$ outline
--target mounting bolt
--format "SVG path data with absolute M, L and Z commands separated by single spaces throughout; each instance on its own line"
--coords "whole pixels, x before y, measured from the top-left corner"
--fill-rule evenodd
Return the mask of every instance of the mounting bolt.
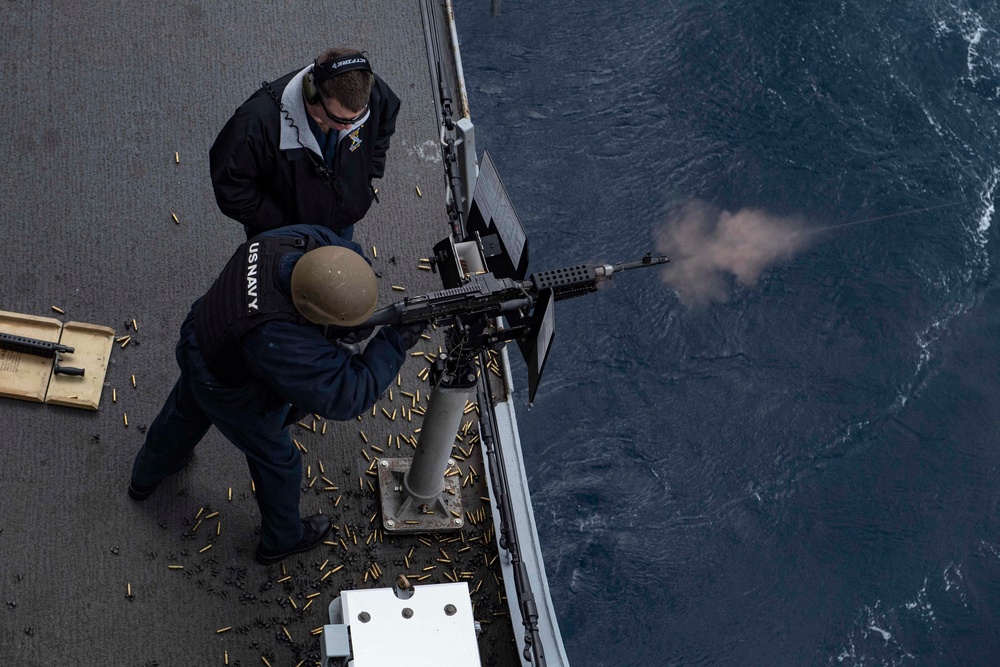
M 457 465 L 455 459 L 451 458 L 449 458 L 447 462 L 447 463 L 449 467 Z
M 387 468 L 389 467 L 389 463 L 386 459 L 381 459 L 379 462 L 379 467 L 382 468 Z
M 446 615 L 451 616 L 455 615 L 458 612 L 455 606 L 451 604 L 447 604 L 444 608 Z
M 404 608 L 401 613 L 403 618 L 409 619 L 413 617 L 413 610 L 409 608 Z
M 452 523 L 456 526 L 462 526 L 464 521 L 460 518 L 454 518 Z
M 390 519 L 386 519 L 385 522 L 385 526 L 388 528 L 392 528 L 396 525 L 395 524 L 394 520 Z
M 362 623 L 366 623 L 370 621 L 371 617 L 369 613 L 367 612 L 361 612 L 358 616 L 358 620 L 362 622 Z

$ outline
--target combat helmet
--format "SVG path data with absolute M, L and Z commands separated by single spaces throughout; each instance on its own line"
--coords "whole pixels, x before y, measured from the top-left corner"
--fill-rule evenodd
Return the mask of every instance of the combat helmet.
M 294 266 L 291 279 L 292 300 L 297 310 L 309 321 L 318 324 L 346 327 L 358 325 L 370 318 L 376 308 L 378 295 L 375 274 L 365 259 L 350 249 L 337 246 L 324 246 L 305 253 Z

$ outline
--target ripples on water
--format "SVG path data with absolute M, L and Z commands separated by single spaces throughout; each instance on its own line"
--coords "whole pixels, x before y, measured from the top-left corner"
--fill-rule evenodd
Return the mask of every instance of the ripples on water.
M 999 429 L 996 198 L 999 177 L 1000 11 L 994 2 L 740 2 L 502 3 L 502 17 L 491 19 L 485 2 L 458 2 L 459 29 L 479 147 L 490 150 L 528 230 L 534 271 L 582 261 L 632 259 L 651 249 L 666 210 L 696 198 L 732 212 L 748 206 L 802 219 L 816 228 L 956 202 L 954 206 L 823 233 L 820 244 L 768 272 L 751 288 L 732 283 L 728 303 L 688 310 L 653 275 L 625 274 L 595 296 L 558 304 L 556 341 L 535 406 L 518 414 L 552 592 L 573 665 L 744 664 L 991 664 L 1000 647 L 1000 548 L 995 434 Z

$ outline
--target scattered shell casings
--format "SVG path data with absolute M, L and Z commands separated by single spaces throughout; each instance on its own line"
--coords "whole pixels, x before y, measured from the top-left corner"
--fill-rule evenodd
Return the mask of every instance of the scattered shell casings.
M 199 550 L 199 553 L 203 553 L 211 548 L 212 548 L 213 545 L 211 544 L 206 545 L 206 546 Z
M 64 310 L 52 304 L 51 309 L 54 311 L 60 314 L 65 314 Z
M 132 318 L 131 322 L 132 324 L 133 330 L 137 331 L 138 330 L 137 323 L 135 318 Z
M 291 636 L 286 627 L 282 626 L 282 630 L 286 637 L 288 638 L 289 642 L 293 641 Z
M 173 212 L 171 212 L 171 217 L 172 215 L 173 221 L 177 224 L 179 224 L 179 220 L 177 215 Z
M 377 258 L 377 250 L 375 245 L 373 245 L 372 248 L 372 254 L 374 258 Z
M 168 569 L 174 570 L 178 570 L 183 569 L 183 565 L 175 564 L 170 564 L 172 565 L 168 565 Z
M 232 626 L 227 626 L 225 627 L 217 630 L 216 633 L 219 634 L 226 632 L 232 629 Z
M 128 422 L 127 413 L 123 413 L 123 419 L 125 428 L 126 427 L 128 427 Z
M 131 584 L 129 581 L 127 584 L 127 596 L 125 597 L 131 598 L 133 597 L 132 592 Z
M 231 501 L 232 499 L 232 487 L 228 487 L 228 500 Z
M 267 660 L 265 656 L 261 656 L 261 659 L 264 664 L 267 667 L 272 667 L 268 660 Z
M 136 384 L 135 374 L 131 375 L 131 380 L 133 387 L 134 387 L 138 386 Z
M 116 402 L 116 389 L 113 388 L 112 395 L 112 401 L 115 402 Z
M 175 164 L 179 164 L 179 152 L 177 151 L 175 151 Z M 227 663 L 225 664 L 228 664 L 228 660 Z
M 406 288 L 402 286 L 396 285 L 392 285 L 391 288 L 396 291 L 406 291 Z
M 420 186 L 415 186 L 416 194 L 417 192 L 418 197 L 422 197 L 422 193 L 419 187 Z

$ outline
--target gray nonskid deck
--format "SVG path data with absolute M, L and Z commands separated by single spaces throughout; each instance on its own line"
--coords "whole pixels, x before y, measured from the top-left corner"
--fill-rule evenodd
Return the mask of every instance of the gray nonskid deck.
M 108 665 L 238 664 L 294 665 L 319 654 L 315 631 L 325 622 L 328 602 L 340 589 L 386 585 L 401 571 L 436 583 L 454 577 L 471 584 L 477 619 L 486 621 L 480 644 L 484 664 L 517 664 L 499 571 L 483 567 L 497 558 L 479 448 L 458 465 L 464 480 L 472 468 L 479 472 L 464 488 L 468 524 L 462 533 L 425 537 L 375 534 L 377 503 L 366 458 L 418 425 L 384 417 L 410 401 L 399 392 L 427 387 L 416 375 L 427 360 L 409 358 L 397 388 L 359 421 L 293 428 L 310 473 L 303 481 L 302 513 L 327 512 L 338 527 L 325 546 L 278 566 L 262 567 L 252 561 L 258 517 L 244 460 L 215 430 L 209 432 L 191 465 L 139 505 L 124 494 L 132 460 L 178 373 L 172 352 L 180 324 L 192 301 L 206 289 L 243 236 L 241 228 L 216 210 L 208 177 L 207 149 L 232 110 L 259 85 L 305 63 L 322 49 L 341 41 L 369 50 L 379 73 L 404 101 L 377 205 L 356 231 L 356 241 L 376 252 L 382 302 L 441 287 L 435 275 L 417 269 L 417 260 L 447 233 L 436 122 L 419 7 L 387 3 L 329 3 L 320 22 L 314 5 L 303 3 L 62 6 L 54 3 L 11 2 L 5 5 L 0 62 L 7 92 L 0 100 L 6 123 L 0 131 L 3 240 L 0 251 L 0 309 L 56 317 L 50 306 L 61 307 L 70 319 L 112 326 L 133 340 L 114 349 L 100 411 L 94 413 L 9 400 L 1 401 L 0 570 L 0 658 L 14 665 L 40 665 L 59 660 Z M 433 355 L 440 343 L 436 336 L 418 347 Z

